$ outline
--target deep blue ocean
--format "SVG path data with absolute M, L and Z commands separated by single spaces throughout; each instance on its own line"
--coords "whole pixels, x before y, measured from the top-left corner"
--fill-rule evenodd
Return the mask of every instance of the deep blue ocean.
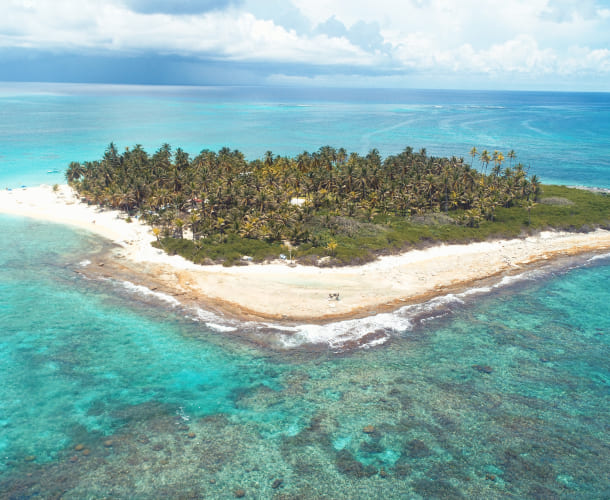
M 266 344 L 240 332 L 256 331 L 256 325 L 222 324 L 222 318 L 192 314 L 163 297 L 121 281 L 89 279 L 77 271 L 108 243 L 88 233 L 63 226 L 0 214 L 0 498 L 234 498 L 243 492 L 246 498 L 610 498 L 610 411 L 610 255 L 570 259 L 471 294 L 445 297 L 419 308 L 343 325 L 342 329 L 384 327 L 388 340 L 382 345 L 350 350 L 335 343 Z M 435 155 L 467 156 L 471 148 L 516 152 L 520 161 L 547 183 L 610 188 L 610 94 L 216 87 L 204 88 L 29 84 L 0 84 L 0 189 L 61 182 L 68 162 L 98 159 L 111 140 L 120 148 L 141 144 L 151 153 L 165 141 L 194 155 L 203 149 L 236 148 L 252 160 L 269 150 L 287 156 L 329 145 L 363 153 L 375 147 L 384 155 L 401 152 L 408 145 Z M 319 327 L 319 338 L 336 327 Z

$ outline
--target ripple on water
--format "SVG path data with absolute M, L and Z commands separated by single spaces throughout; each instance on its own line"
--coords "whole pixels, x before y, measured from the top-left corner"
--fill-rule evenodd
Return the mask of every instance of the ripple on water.
M 195 314 L 147 292 L 113 283 L 85 280 L 71 272 L 84 257 L 76 256 L 73 267 L 58 265 L 45 272 L 28 271 L 27 262 L 58 259 L 25 242 L 4 258 L 27 267 L 0 267 L 0 355 L 4 369 L 0 373 L 0 489 L 16 497 L 60 495 L 73 498 L 112 496 L 120 498 L 190 496 L 232 498 L 241 489 L 246 497 L 365 498 L 453 498 L 544 497 L 597 498 L 609 488 L 603 457 L 609 455 L 605 425 L 610 419 L 607 391 L 610 319 L 606 313 L 610 268 L 605 259 L 594 259 L 584 266 L 559 272 L 555 269 L 495 287 L 494 283 L 417 306 L 335 327 L 314 329 L 312 336 L 328 347 L 320 350 L 293 347 L 273 351 L 239 339 L 243 328 L 257 334 L 260 324 L 243 325 L 204 313 L 199 322 L 191 321 Z M 346 349 L 351 329 L 368 333 L 381 329 L 390 339 L 376 349 Z M 268 325 L 278 338 L 298 336 L 300 326 Z M 238 329 L 225 336 L 201 326 L 207 322 Z M 332 333 L 344 334 L 345 344 L 329 344 Z

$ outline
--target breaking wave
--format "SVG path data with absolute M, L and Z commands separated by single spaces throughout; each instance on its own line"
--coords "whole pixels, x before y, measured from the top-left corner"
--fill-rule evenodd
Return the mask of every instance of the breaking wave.
M 552 271 L 552 269 L 536 269 L 517 274 L 504 276 L 496 282 L 487 285 L 470 288 L 458 293 L 450 293 L 430 299 L 426 302 L 406 305 L 393 312 L 381 313 L 362 318 L 342 320 L 323 324 L 304 323 L 300 324 L 286 324 L 271 322 L 239 321 L 202 308 L 185 305 L 171 295 L 126 281 L 117 281 L 119 285 L 127 291 L 148 299 L 159 300 L 174 307 L 183 307 L 186 317 L 202 324 L 211 330 L 221 333 L 237 332 L 240 336 L 254 340 L 258 343 L 283 350 L 317 346 L 330 349 L 336 352 L 376 347 L 389 342 L 393 337 L 400 336 L 429 321 L 449 315 L 458 308 L 462 307 L 478 295 L 485 294 L 529 280 L 534 280 Z M 609 258 L 610 254 L 592 256 L 589 261 Z

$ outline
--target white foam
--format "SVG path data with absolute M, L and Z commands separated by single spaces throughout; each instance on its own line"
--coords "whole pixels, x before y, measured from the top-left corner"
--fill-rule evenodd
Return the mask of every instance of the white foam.
M 194 309 L 197 321 L 204 323 L 207 327 L 220 332 L 232 332 L 238 329 L 234 324 L 234 322 L 227 321 L 223 321 L 222 317 L 210 311 L 207 311 L 196 306 Z
M 237 328 L 235 327 L 220 324 L 212 322 L 205 322 L 205 325 L 210 328 L 220 332 L 233 332 L 237 330 Z
M 509 286 L 522 281 L 531 280 L 548 272 L 542 268 L 517 274 L 504 276 L 497 282 L 492 285 L 467 289 L 460 293 L 436 297 L 424 303 L 407 305 L 391 313 L 378 314 L 367 318 L 341 321 L 324 325 L 299 325 L 292 327 L 267 324 L 264 326 L 287 332 L 278 336 L 283 347 L 290 349 L 308 344 L 327 344 L 330 348 L 339 349 L 349 343 L 360 343 L 367 334 L 378 333 L 370 341 L 360 344 L 358 348 L 367 348 L 382 344 L 388 341 L 393 334 L 407 331 L 413 329 L 414 324 L 426 322 L 450 314 L 452 305 L 463 305 L 468 298 L 476 295 L 489 293 L 497 289 Z M 592 257 L 589 261 L 610 258 L 610 253 Z
M 488 293 L 497 288 L 509 285 L 521 280 L 531 279 L 533 272 L 503 277 L 498 283 L 491 286 L 472 288 L 458 294 L 449 294 L 437 297 L 423 303 L 404 306 L 395 312 L 379 314 L 366 318 L 341 321 L 324 325 L 300 325 L 293 327 L 284 327 L 268 324 L 264 326 L 284 330 L 288 334 L 280 334 L 280 341 L 285 348 L 293 348 L 308 344 L 327 344 L 330 348 L 338 349 L 349 343 L 360 342 L 367 334 L 380 333 L 371 340 L 358 347 L 372 347 L 387 342 L 393 333 L 408 331 L 412 329 L 417 317 L 423 317 L 420 321 L 441 317 L 446 314 L 450 306 L 464 304 L 464 299 L 469 296 Z
M 390 336 L 386 334 L 386 336 L 374 339 L 367 343 L 360 345 L 359 348 L 363 349 L 367 349 L 373 347 L 384 344 L 385 343 L 389 340 Z
M 118 281 L 128 291 L 150 297 L 153 297 L 165 302 L 175 307 L 180 305 L 180 302 L 174 297 L 170 295 L 166 294 L 162 292 L 158 292 L 141 285 L 137 285 L 131 282 L 127 281 Z
M 279 333 L 279 340 L 285 348 L 293 348 L 308 344 L 325 344 L 334 349 L 339 349 L 349 343 L 358 342 L 368 334 L 377 333 L 381 335 L 362 345 L 378 345 L 385 342 L 389 339 L 391 331 L 403 331 L 412 328 L 412 324 L 409 318 L 396 313 L 384 313 L 365 318 L 341 321 L 323 325 L 307 324 L 290 327 L 267 324 L 261 327 L 275 328 L 286 332 L 286 334 Z
M 340 349 L 348 344 L 357 343 L 359 348 L 368 348 L 380 345 L 387 342 L 393 334 L 412 330 L 416 318 L 423 316 L 422 320 L 440 317 L 446 314 L 450 305 L 462 305 L 465 297 L 472 295 L 491 292 L 492 287 L 480 287 L 467 290 L 459 294 L 449 294 L 434 298 L 424 303 L 407 305 L 392 313 L 383 313 L 364 318 L 340 321 L 323 325 L 306 324 L 293 326 L 283 326 L 266 323 L 257 325 L 259 329 L 272 328 L 278 331 L 278 339 L 284 348 L 290 349 L 309 344 L 327 345 L 332 349 Z M 371 333 L 373 338 L 368 341 L 362 340 Z
M 395 314 L 408 315 L 412 317 L 418 315 L 427 314 L 439 310 L 444 309 L 449 305 L 454 303 L 461 304 L 465 303 L 459 295 L 465 295 L 468 293 L 464 292 L 461 294 L 449 294 L 433 298 L 426 302 L 404 306 L 398 310 Z
M 540 274 L 540 271 L 529 271 L 531 272 L 526 272 L 518 274 L 505 276 L 497 283 L 492 288 L 500 288 L 506 286 L 512 285 L 514 283 L 521 281 L 529 280 L 534 278 L 538 274 Z
M 79 262 L 79 266 L 84 267 L 86 267 L 90 265 L 91 263 L 91 261 L 87 259 L 86 259 Z
M 196 307 L 192 308 L 195 316 L 193 320 L 204 323 L 208 327 L 219 332 L 232 332 L 238 329 L 234 322 L 224 321 L 222 317 L 212 312 Z M 135 284 L 128 281 L 114 281 L 130 292 L 148 297 L 152 297 L 167 303 L 173 307 L 183 306 L 175 297 L 165 293 L 152 290 L 144 286 Z
M 490 292 L 492 288 L 488 287 L 478 287 L 476 288 L 472 288 L 458 294 L 456 295 L 459 297 L 465 297 L 470 295 L 474 295 L 482 293 L 486 293 Z
M 603 254 L 592 256 L 594 257 L 589 258 L 587 262 L 593 262 L 599 260 L 601 260 L 610 259 L 610 253 L 605 253 L 607 254 Z
M 496 289 L 508 286 L 520 281 L 533 279 L 540 274 L 544 274 L 545 270 L 536 270 L 505 276 L 492 285 L 471 288 L 458 293 L 452 293 L 436 297 L 424 303 L 406 305 L 391 313 L 382 313 L 364 318 L 339 321 L 322 325 L 314 324 L 287 325 L 268 322 L 242 322 L 235 320 L 228 320 L 219 314 L 196 307 L 191 309 L 194 313 L 194 319 L 209 328 L 222 333 L 238 331 L 242 331 L 263 337 L 266 342 L 277 342 L 283 349 L 292 349 L 307 345 L 325 345 L 334 350 L 339 351 L 347 347 L 370 348 L 381 345 L 389 341 L 391 337 L 412 330 L 415 324 L 426 322 L 450 314 L 453 306 L 460 306 L 473 296 L 489 293 Z M 125 281 L 120 283 L 123 287 L 133 292 L 153 297 L 177 307 L 181 303 L 173 297 L 164 293 L 153 291 L 146 287 Z M 610 258 L 609 254 L 595 256 L 588 260 Z

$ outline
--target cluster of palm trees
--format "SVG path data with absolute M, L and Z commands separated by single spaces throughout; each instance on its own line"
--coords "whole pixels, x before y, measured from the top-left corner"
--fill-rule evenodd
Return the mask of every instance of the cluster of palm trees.
M 120 153 L 111 143 L 100 160 L 82 163 L 72 162 L 66 172 L 67 180 L 84 198 L 93 203 L 123 210 L 132 215 L 139 214 L 167 235 L 183 237 L 185 229 L 189 230 L 194 240 L 233 233 L 243 237 L 272 241 L 289 240 L 296 244 L 308 241 L 317 224 L 325 219 L 321 215 L 335 215 L 371 221 L 378 215 L 406 217 L 427 212 L 456 211 L 458 222 L 475 227 L 483 219 L 493 220 L 496 207 L 530 203 L 539 195 L 540 185 L 535 176 L 529 177 L 521 164 L 512 167 L 514 152 L 508 154 L 511 163 L 507 166 L 501 153 L 478 152 L 475 147 L 470 152 L 473 162 L 478 155 L 482 172 L 458 158 L 439 158 L 427 155 L 425 149 L 415 152 L 410 146 L 399 154 L 382 159 L 378 151 L 373 149 L 365 156 L 326 146 L 313 153 L 305 152 L 295 157 L 276 156 L 268 151 L 261 160 L 247 161 L 241 152 L 224 148 L 216 152 L 204 150 L 194 158 L 179 148 L 174 151 L 167 143 L 150 156 L 139 144 Z M 490 174 L 486 173 L 490 161 L 494 164 Z

